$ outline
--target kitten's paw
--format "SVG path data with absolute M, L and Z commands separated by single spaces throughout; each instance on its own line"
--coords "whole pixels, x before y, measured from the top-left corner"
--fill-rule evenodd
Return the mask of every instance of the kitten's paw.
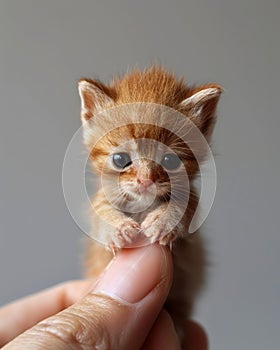
M 158 213 L 150 213 L 146 218 L 142 224 L 141 226 L 142 230 L 145 235 L 145 236 L 150 238 L 150 242 L 153 243 L 157 241 L 161 244 L 163 245 L 167 245 L 174 240 L 175 237 L 176 227 L 173 222 L 172 222 L 163 217 Z
M 140 228 L 139 224 L 133 220 L 129 218 L 122 221 L 122 223 L 117 227 L 116 231 L 113 236 L 112 239 L 111 245 L 117 247 L 121 248 L 129 246 L 133 241 L 139 232 Z

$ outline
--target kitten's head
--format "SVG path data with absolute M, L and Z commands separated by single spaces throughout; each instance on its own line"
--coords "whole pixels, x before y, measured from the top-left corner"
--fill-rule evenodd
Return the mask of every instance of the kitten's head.
M 153 67 L 142 72 L 136 71 L 114 81 L 108 87 L 96 80 L 81 79 L 79 83 L 79 91 L 82 105 L 81 112 L 81 117 L 84 129 L 84 141 L 89 150 L 93 167 L 97 173 L 102 173 L 105 180 L 109 178 L 111 185 L 112 197 L 117 196 L 132 200 L 150 201 L 154 197 L 168 200 L 172 189 L 176 188 L 175 195 L 180 196 L 186 189 L 186 182 L 193 178 L 198 169 L 197 153 L 203 158 L 204 149 L 193 132 L 194 126 L 209 142 L 216 117 L 216 108 L 222 88 L 214 83 L 197 87 L 185 87 L 183 80 L 178 80 L 171 74 L 158 67 Z M 190 143 L 197 144 L 190 147 L 185 135 L 191 139 Z M 194 147 L 197 151 L 194 156 Z M 117 187 L 119 192 L 114 192 Z M 170 116 L 174 112 L 175 117 Z

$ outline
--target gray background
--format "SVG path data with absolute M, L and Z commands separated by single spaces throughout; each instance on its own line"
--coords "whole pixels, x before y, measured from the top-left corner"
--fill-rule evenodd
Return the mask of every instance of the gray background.
M 214 206 L 204 226 L 210 257 L 208 286 L 199 303 L 195 317 L 204 324 L 209 334 L 212 349 L 262 349 L 279 344 L 280 285 L 279 270 L 280 266 L 279 207 L 279 133 L 280 129 L 279 102 L 280 61 L 279 46 L 279 26 L 280 4 L 277 0 L 260 1 L 256 0 L 219 1 L 183 0 L 131 1 L 9 0 L 0 3 L 0 107 L 1 113 L 0 136 L 1 177 L 0 186 L 0 217 L 1 233 L 0 256 L 0 302 L 4 303 L 62 281 L 80 276 L 82 250 L 80 242 L 83 235 L 71 218 L 64 203 L 61 182 L 61 169 L 65 150 L 72 136 L 79 126 L 79 102 L 75 82 L 82 76 L 96 76 L 105 81 L 137 64 L 141 67 L 147 66 L 156 58 L 179 75 L 185 75 L 189 83 L 218 82 L 226 89 L 219 108 L 219 120 L 214 136 L 214 145 L 218 175 L 218 186 Z

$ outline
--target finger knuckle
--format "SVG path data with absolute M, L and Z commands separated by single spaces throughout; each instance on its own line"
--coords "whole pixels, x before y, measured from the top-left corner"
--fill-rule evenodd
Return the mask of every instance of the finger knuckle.
M 88 316 L 70 309 L 69 311 L 65 312 L 57 317 L 48 319 L 38 324 L 38 329 L 39 333 L 44 334 L 48 338 L 52 337 L 55 342 L 60 344 L 66 348 L 73 348 L 79 350 L 99 349 L 98 350 L 112 349 L 111 340 L 109 334 L 100 322 L 94 322 L 92 314 L 89 318 Z
M 40 334 L 44 334 L 46 338 L 54 340 L 56 344 L 60 344 L 63 349 L 87 350 L 91 349 L 104 350 L 118 349 L 122 347 L 123 336 L 124 332 L 122 325 L 127 323 L 128 305 L 119 302 L 103 294 L 91 293 L 83 299 L 83 303 L 74 305 L 55 316 L 43 321 L 37 325 L 36 331 Z M 118 314 L 118 319 L 123 320 L 116 326 L 114 319 L 114 314 Z

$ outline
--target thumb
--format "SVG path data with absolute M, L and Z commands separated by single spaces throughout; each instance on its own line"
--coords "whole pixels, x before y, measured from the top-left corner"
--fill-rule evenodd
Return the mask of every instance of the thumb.
M 24 333 L 6 346 L 5 350 L 26 349 L 31 350 L 55 348 L 59 350 L 70 349 L 88 349 L 97 348 L 101 350 L 116 349 L 124 350 L 129 349 L 140 349 L 151 329 L 164 303 L 171 285 L 172 275 L 172 266 L 170 252 L 165 248 L 157 244 L 145 247 L 124 250 L 116 257 L 105 271 L 90 293 L 78 302 L 62 312 L 43 321 Z

